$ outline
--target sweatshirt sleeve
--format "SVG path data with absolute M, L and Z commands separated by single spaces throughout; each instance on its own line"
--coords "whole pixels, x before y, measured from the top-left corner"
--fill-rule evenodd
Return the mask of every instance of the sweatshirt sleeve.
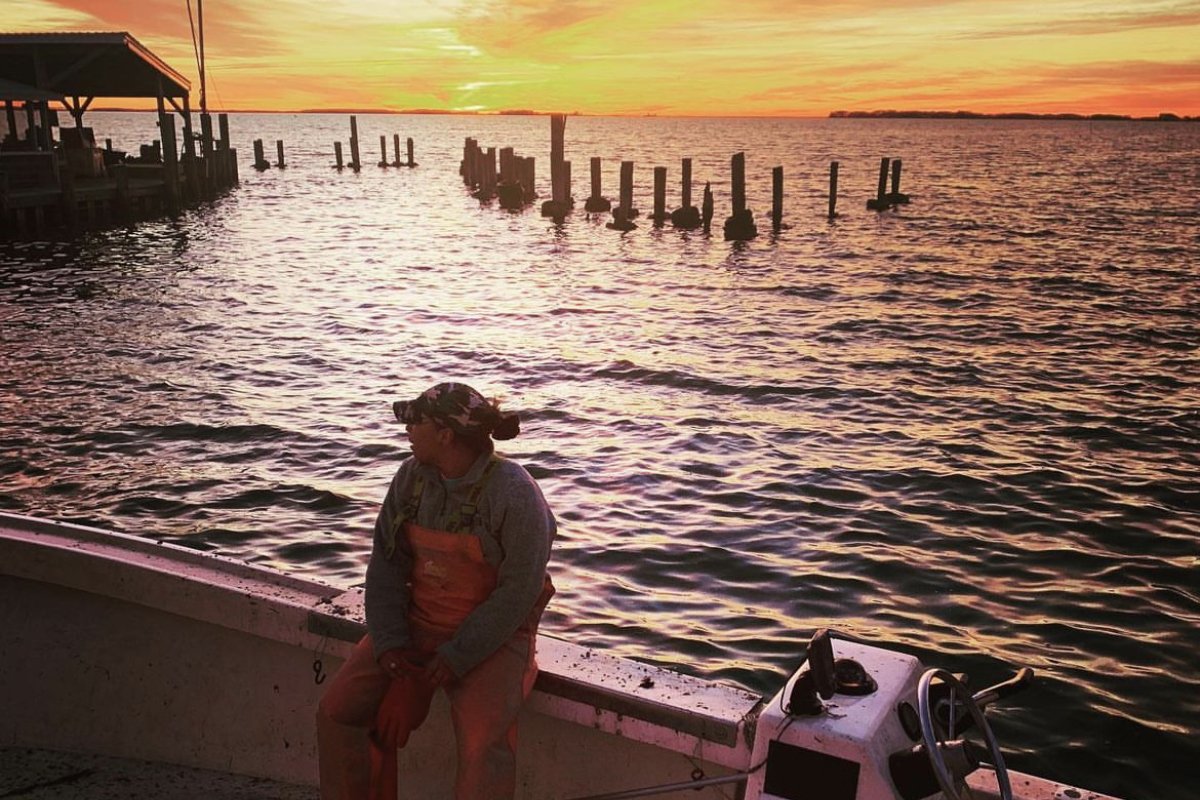
M 492 477 L 487 490 L 491 504 L 488 525 L 495 533 L 503 551 L 496 590 L 464 620 L 453 638 L 439 648 L 439 652 L 460 678 L 497 650 L 512 637 L 529 616 L 542 592 L 553 539 L 556 532 L 556 522 L 538 485 L 524 468 L 513 462 L 503 462 L 505 468 Z
M 373 547 L 367 569 L 364 601 L 367 627 L 371 637 L 376 658 L 389 649 L 409 647 L 410 641 L 407 618 L 410 598 L 410 578 L 413 560 L 406 537 L 397 532 L 393 554 L 388 558 L 388 536 L 403 508 L 407 488 L 411 483 L 413 460 L 408 458 L 398 470 L 392 481 L 375 523 Z

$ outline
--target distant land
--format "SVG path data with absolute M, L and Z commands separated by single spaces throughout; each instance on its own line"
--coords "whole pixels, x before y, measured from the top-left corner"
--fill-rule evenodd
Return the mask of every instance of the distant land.
M 329 108 L 279 109 L 255 109 L 249 108 L 227 109 L 211 109 L 209 113 L 268 114 L 346 114 L 379 115 L 428 115 L 485 116 L 548 116 L 557 112 L 522 109 L 510 109 L 479 111 L 473 110 L 457 110 L 422 108 L 391 109 L 369 108 L 347 108 L 331 107 Z M 96 111 L 132 113 L 157 113 L 155 108 L 136 108 L 116 106 L 97 106 L 89 110 Z M 569 116 L 584 116 L 580 111 L 564 112 Z
M 1161 113 L 1156 116 L 1137 116 L 1110 114 L 1091 114 L 1057 113 L 1049 114 L 1026 112 L 1009 112 L 988 114 L 968 111 L 907 111 L 887 110 L 865 111 L 839 111 L 830 112 L 829 118 L 908 118 L 931 119 L 1007 119 L 1030 120 L 1074 120 L 1097 121 L 1148 121 L 1193 122 L 1200 121 L 1200 117 L 1192 116 L 1182 116 L 1171 113 Z
M 1183 116 L 1172 113 L 1161 113 L 1156 116 L 1137 116 L 1113 114 L 1040 113 L 1022 112 L 986 113 L 963 111 L 882 110 L 866 111 L 852 111 L 838 110 L 829 113 L 827 118 L 990 119 L 1116 121 L 1200 122 L 1200 116 Z M 424 108 L 392 109 L 372 108 L 344 108 L 333 107 L 298 109 L 215 109 L 210 113 L 270 114 L 338 114 L 391 115 L 528 116 L 547 116 L 557 112 L 523 109 L 479 110 L 455 110 Z M 154 108 L 133 108 L 113 106 L 92 107 L 91 111 L 157 113 Z M 671 114 L 605 114 L 593 115 L 575 111 L 565 113 L 569 116 L 659 117 L 672 118 Z M 783 115 L 730 115 L 735 118 L 819 118 Z M 690 119 L 710 115 L 682 115 L 678 118 Z

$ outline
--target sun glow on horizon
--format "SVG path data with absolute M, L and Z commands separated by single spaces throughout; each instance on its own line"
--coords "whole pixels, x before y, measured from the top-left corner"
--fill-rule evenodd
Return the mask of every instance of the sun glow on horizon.
M 1167 112 L 1196 117 L 1200 109 L 1200 3 L 1158 0 L 1132 6 L 1111 0 L 1050 2 L 979 0 L 900 0 L 886 7 L 860 0 L 423 0 L 410 3 L 286 0 L 208 1 L 204 14 L 209 107 L 226 110 L 376 109 L 385 110 L 567 111 L 601 115 L 760 116 L 824 116 L 833 111 L 912 110 L 1152 115 Z M 7 31 L 121 30 L 127 31 L 199 86 L 186 0 L 9 0 L 4 27 Z

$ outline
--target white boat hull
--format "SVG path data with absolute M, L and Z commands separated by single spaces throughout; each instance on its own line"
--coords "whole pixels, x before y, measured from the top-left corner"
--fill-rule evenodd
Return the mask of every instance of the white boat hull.
M 164 762 L 316 786 L 317 772 L 314 714 L 324 678 L 332 674 L 363 632 L 361 594 L 145 539 L 10 515 L 0 515 L 0 747 L 32 747 Z M 750 779 L 654 795 L 681 800 L 776 798 L 763 789 L 764 760 L 772 703 L 737 688 L 606 655 L 542 635 L 538 643 L 540 679 L 522 718 L 518 771 L 520 798 L 573 798 L 752 772 Z M 455 756 L 447 712 L 438 706 L 401 754 L 402 785 L 420 787 L 413 795 L 434 800 L 450 798 Z M 1071 787 L 1012 773 L 1017 797 L 1050 800 Z M 855 799 L 896 797 L 887 774 L 865 768 Z M 978 769 L 968 780 L 986 798 L 990 772 Z M 788 725 L 787 736 L 811 737 L 816 728 Z M 840 755 L 854 759 L 852 743 Z

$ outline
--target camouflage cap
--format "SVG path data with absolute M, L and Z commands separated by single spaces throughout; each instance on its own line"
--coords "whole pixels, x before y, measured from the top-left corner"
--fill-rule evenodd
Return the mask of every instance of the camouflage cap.
M 495 402 L 489 401 L 474 389 L 463 383 L 448 382 L 439 384 L 425 391 L 414 400 L 393 402 L 393 411 L 398 421 L 405 424 L 417 424 L 428 418 L 451 429 L 461 435 L 472 436 L 496 434 L 496 438 L 509 438 L 516 435 L 516 414 L 501 413 Z M 497 431 L 498 426 L 504 429 L 513 429 L 511 436 L 506 436 Z M 502 421 L 509 424 L 501 425 Z

